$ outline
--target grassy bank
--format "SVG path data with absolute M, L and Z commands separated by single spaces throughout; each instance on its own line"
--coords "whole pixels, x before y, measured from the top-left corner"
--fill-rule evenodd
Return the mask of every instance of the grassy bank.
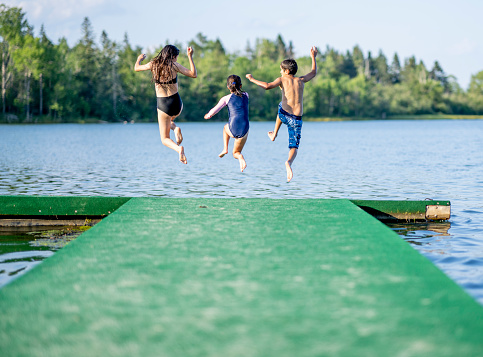
M 483 115 L 462 115 L 440 114 L 427 114 L 425 115 L 397 115 L 388 117 L 388 119 L 419 119 L 423 120 L 432 119 L 483 119 Z

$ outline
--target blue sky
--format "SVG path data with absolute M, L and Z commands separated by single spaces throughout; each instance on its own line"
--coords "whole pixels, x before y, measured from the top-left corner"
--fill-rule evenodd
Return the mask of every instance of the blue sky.
M 483 12 L 483 0 L 448 1 L 444 0 L 408 0 L 404 1 L 378 0 L 298 1 L 246 0 L 242 1 L 188 0 L 180 1 L 148 0 L 142 1 L 118 0 L 0 0 L 9 6 L 22 7 L 37 34 L 43 23 L 48 36 L 56 43 L 64 35 L 72 47 L 80 38 L 80 29 L 84 16 L 90 18 L 97 40 L 104 29 L 111 40 L 121 42 L 127 32 L 131 44 L 141 46 L 145 49 L 157 47 L 169 40 L 185 44 L 200 32 L 212 39 L 219 37 L 228 52 L 243 51 L 248 40 L 253 45 L 256 38 L 275 39 L 280 32 L 287 44 L 292 40 L 297 56 L 308 55 L 311 46 L 315 45 L 322 49 L 328 46 L 344 52 L 358 43 L 366 56 L 369 50 L 375 57 L 381 49 L 391 63 L 395 51 L 403 59 L 414 55 L 431 69 L 435 59 L 439 61 L 445 72 L 456 76 L 459 84 L 464 88 L 468 86 L 471 75 L 483 70 L 483 22 L 480 17 Z

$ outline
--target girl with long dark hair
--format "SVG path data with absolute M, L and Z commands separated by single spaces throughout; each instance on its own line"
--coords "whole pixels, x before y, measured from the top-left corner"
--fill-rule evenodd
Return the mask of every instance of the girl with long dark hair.
M 188 46 L 187 53 L 190 66 L 189 70 L 177 62 L 179 51 L 174 45 L 166 45 L 149 63 L 142 65 L 141 62 L 146 58 L 146 54 L 139 55 L 134 66 L 134 71 L 141 71 L 150 70 L 152 73 L 152 81 L 155 85 L 155 89 L 157 98 L 157 106 L 158 120 L 161 140 L 164 145 L 178 152 L 180 161 L 187 165 L 187 160 L 184 151 L 184 147 L 180 145 L 183 139 L 180 128 L 174 123 L 174 119 L 179 116 L 183 108 L 183 104 L 180 96 L 178 92 L 178 87 L 177 72 L 192 78 L 197 78 L 197 71 L 193 59 L 193 49 Z M 174 130 L 176 142 L 172 141 L 170 137 L 170 130 Z

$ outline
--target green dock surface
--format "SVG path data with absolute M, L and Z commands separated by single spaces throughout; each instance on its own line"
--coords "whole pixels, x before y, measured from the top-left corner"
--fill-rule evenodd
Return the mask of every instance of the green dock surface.
M 483 308 L 457 285 L 395 233 L 349 200 L 191 199 L 133 198 L 119 203 L 113 213 L 31 271 L 0 290 L 0 356 L 412 356 L 483 356 Z

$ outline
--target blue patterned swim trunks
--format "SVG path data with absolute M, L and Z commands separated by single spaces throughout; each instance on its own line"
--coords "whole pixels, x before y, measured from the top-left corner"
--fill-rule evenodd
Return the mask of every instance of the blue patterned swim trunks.
M 278 116 L 282 123 L 286 124 L 288 129 L 289 144 L 289 148 L 298 148 L 300 143 L 301 136 L 302 122 L 302 116 L 298 116 L 289 113 L 282 108 L 282 103 L 280 103 L 278 109 Z

